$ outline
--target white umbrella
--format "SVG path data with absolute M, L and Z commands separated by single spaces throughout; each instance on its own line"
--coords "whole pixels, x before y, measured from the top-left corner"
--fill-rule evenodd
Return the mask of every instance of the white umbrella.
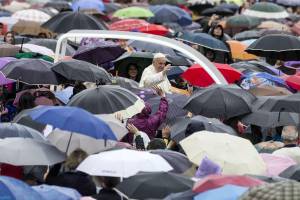
M 219 134 L 206 131 L 201 131 L 195 133 L 181 141 L 180 144 L 186 153 L 188 157 L 191 161 L 197 165 L 199 165 L 204 157 L 207 157 L 221 166 L 223 174 L 233 174 L 237 175 L 244 174 L 252 174 L 261 175 L 265 174 L 266 170 L 265 163 L 249 140 L 227 134 Z
M 36 22 L 43 23 L 47 21 L 52 17 L 44 12 L 34 9 L 27 9 L 25 10 L 20 10 L 16 12 L 11 17 L 19 20 L 30 21 Z
M 3 6 L 0 8 L 11 12 L 15 12 L 21 10 L 30 8 L 30 4 L 29 4 L 25 2 L 12 1 L 9 5 Z
M 89 154 L 97 153 L 108 148 L 110 148 L 114 147 L 116 143 L 115 141 L 111 141 L 109 140 L 105 142 L 104 140 L 98 140 L 94 138 L 80 134 L 76 133 L 72 133 L 72 138 L 71 136 L 71 132 L 65 131 L 63 131 L 59 129 L 56 129 L 50 133 L 47 137 L 48 141 L 60 150 L 60 151 L 65 152 L 68 150 L 67 155 L 69 155 L 75 150 L 79 148 L 83 150 Z M 68 146 L 69 143 L 69 148 Z
M 21 45 L 21 44 L 15 46 L 19 46 L 21 47 L 22 45 L 22 50 L 25 52 L 29 52 L 38 53 L 52 57 L 55 53 L 50 49 L 46 47 L 41 46 L 33 44 L 27 44 L 29 43 L 25 44 Z
M 119 150 L 113 150 L 99 153 L 99 154 L 92 155 L 87 158 L 78 166 L 77 170 L 81 171 L 93 176 L 101 176 L 122 177 L 126 178 L 134 175 L 140 172 L 164 172 L 169 171 L 173 169 L 168 163 L 168 162 L 158 155 L 152 154 L 148 152 L 125 149 Z
M 121 140 L 128 132 L 127 127 L 126 129 L 125 123 L 121 123 L 118 119 L 117 120 L 113 114 L 100 114 L 95 116 L 99 118 L 102 120 L 109 125 L 109 126 L 112 130 L 116 136 L 118 140 Z

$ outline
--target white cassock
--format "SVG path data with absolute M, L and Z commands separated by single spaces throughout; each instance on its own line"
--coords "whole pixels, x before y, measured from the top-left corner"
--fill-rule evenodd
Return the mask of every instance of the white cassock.
M 156 85 L 157 85 L 166 93 L 171 93 L 171 85 L 166 75 L 163 75 L 163 72 L 161 72 L 157 73 L 154 66 L 151 63 L 151 65 L 144 69 L 139 85 L 139 87 L 148 88 L 150 88 Z

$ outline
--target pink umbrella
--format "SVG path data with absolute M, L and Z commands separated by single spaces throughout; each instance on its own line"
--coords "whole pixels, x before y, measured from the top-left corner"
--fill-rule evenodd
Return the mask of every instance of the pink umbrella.
M 277 176 L 286 169 L 291 166 L 297 164 L 294 160 L 286 156 L 269 154 L 265 153 L 261 153 L 260 155 L 266 164 L 267 168 L 267 172 L 266 172 L 268 176 Z

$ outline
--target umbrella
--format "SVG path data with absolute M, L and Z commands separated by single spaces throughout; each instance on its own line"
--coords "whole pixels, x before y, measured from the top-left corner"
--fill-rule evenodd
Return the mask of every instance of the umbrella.
M 300 183 L 299 183 L 295 181 L 287 181 L 289 180 L 285 181 L 258 186 L 259 187 L 254 187 L 250 189 L 240 197 L 240 200 L 247 200 L 258 199 L 262 200 L 277 199 L 285 199 L 283 200 L 293 199 L 299 195 L 300 191 Z
M 116 140 L 116 137 L 108 125 L 88 112 L 82 109 L 73 107 L 57 106 L 45 106 L 32 110 L 30 114 L 29 114 L 32 119 L 44 124 L 49 124 L 55 127 L 60 129 L 78 133 L 92 137 L 98 139 L 105 139 Z M 80 116 L 80 118 L 77 117 Z
M 282 172 L 288 168 L 296 164 L 296 162 L 292 159 L 287 156 L 277 155 L 270 154 L 266 153 L 261 153 L 263 154 L 260 154 L 266 164 L 267 168 L 267 175 L 270 176 L 277 176 Z
M 167 72 L 167 76 L 169 80 L 175 79 L 177 78 L 185 72 L 188 68 L 189 67 L 184 66 L 173 66 L 175 67 L 170 67 L 172 68 L 168 71 Z
M 14 0 L 12 1 L 11 1 L 9 5 L 2 6 L 2 10 L 3 9 L 14 13 L 15 12 L 26 9 L 29 9 L 31 5 L 29 3 L 23 2 L 19 2 Z
M 153 17 L 154 15 L 149 9 L 145 8 L 132 6 L 132 7 L 123 8 L 118 10 L 115 13 L 114 11 L 113 17 L 116 17 L 121 19 L 132 18 L 144 18 Z
M 152 0 L 148 3 L 150 3 L 150 5 L 161 5 L 165 4 L 178 6 L 179 5 L 185 5 L 186 3 L 186 1 L 184 0 Z
M 245 10 L 243 14 L 245 15 L 262 18 L 269 19 L 279 19 L 288 17 L 289 15 L 286 10 L 282 7 L 273 3 L 267 2 L 258 2 L 260 3 L 256 3 L 250 7 L 251 8 Z
M 247 45 L 246 45 L 241 42 L 233 40 L 229 40 L 231 41 L 226 41 L 229 45 L 230 46 L 231 54 L 232 58 L 238 60 L 251 60 L 256 59 L 258 58 L 254 55 L 250 54 L 246 52 L 245 51 L 247 47 Z
M 81 196 L 79 192 L 77 190 L 65 187 L 56 186 L 52 185 L 47 185 L 43 184 L 38 186 L 33 186 L 32 189 L 39 193 L 43 198 L 43 199 L 48 200 L 58 199 L 63 200 L 77 200 L 81 198 Z
M 113 42 L 102 42 L 102 43 L 91 45 L 80 46 L 73 56 L 74 59 L 82 60 L 98 65 L 112 61 L 116 59 L 120 56 L 126 51 L 123 49 L 117 44 Z
M 2 200 L 3 199 L 15 200 L 24 199 L 24 197 L 30 197 L 31 200 L 45 200 L 42 196 L 28 185 L 22 181 L 11 177 L 5 176 L 0 176 L 0 183 L 1 187 L 0 192 Z
M 131 177 L 125 180 L 120 184 L 117 187 L 120 191 L 124 193 L 129 197 L 133 199 L 157 198 L 161 199 L 165 197 L 171 193 L 180 192 L 186 191 L 186 190 L 190 189 L 193 184 L 193 181 L 183 176 L 171 173 L 161 172 L 155 173 L 141 173 Z
M 300 165 L 294 165 L 289 167 L 279 174 L 279 176 L 285 178 L 294 180 L 299 181 L 300 181 Z
M 175 56 L 177 56 L 178 55 L 174 49 L 161 45 L 157 44 L 149 43 L 141 41 L 133 40 L 128 42 L 128 45 L 132 47 L 138 51 L 142 51 L 154 53 L 162 53 L 166 55 Z
M 296 74 L 297 75 L 292 75 L 287 77 L 285 80 L 286 84 L 295 90 L 299 91 L 300 89 L 300 76 Z
M 55 60 L 51 57 L 46 55 L 43 55 L 39 53 L 29 52 L 25 52 L 27 53 L 18 53 L 14 56 L 19 59 L 25 58 L 36 59 L 41 59 L 48 62 L 53 63 L 54 61 Z M 26 51 L 28 51 L 27 49 Z
M 212 117 L 226 119 L 237 116 L 245 114 L 251 112 L 250 104 L 257 98 L 250 93 L 244 90 L 232 85 L 226 86 L 215 85 L 205 89 L 201 90 L 194 93 L 188 100 L 184 107 L 184 108 L 197 115 L 197 114 L 202 115 L 208 117 Z
M 135 31 L 151 34 L 164 36 L 170 31 L 167 28 L 161 25 L 151 24 L 147 25 L 146 25 L 139 28 L 135 30 Z
M 261 23 L 261 20 L 259 18 L 243 15 L 234 15 L 236 16 L 229 17 L 226 22 L 226 28 L 245 28 L 249 29 L 253 28 L 257 26 Z
M 20 81 L 29 84 L 51 84 L 58 85 L 60 82 L 56 74 L 51 70 L 52 64 L 49 62 L 44 61 L 39 59 L 20 59 L 18 60 L 9 62 L 9 63 L 4 66 L 1 70 L 1 71 L 5 76 L 7 78 Z
M 259 153 L 270 153 L 274 152 L 274 151 L 284 147 L 284 143 L 276 141 L 267 141 L 265 142 L 261 142 L 255 145 L 255 147 Z
M 229 16 L 234 15 L 234 11 L 233 11 L 230 9 L 222 7 L 220 7 L 216 6 L 218 7 L 208 8 L 207 8 L 201 12 L 201 15 L 208 16 L 212 16 L 210 15 L 216 14 L 222 16 Z
M 285 112 L 300 113 L 299 107 L 300 99 L 300 94 L 291 94 L 293 95 L 282 96 L 270 97 L 258 108 L 265 111 L 274 112 Z
M 171 123 L 172 124 L 171 129 L 171 138 L 178 143 L 186 137 L 186 132 L 191 132 L 191 133 L 202 130 L 205 130 L 218 133 L 227 133 L 232 135 L 236 135 L 236 132 L 230 127 L 224 124 L 220 121 L 217 119 L 211 118 L 207 118 L 199 115 L 191 118 L 178 118 Z
M 42 27 L 46 28 L 56 33 L 65 33 L 71 30 L 78 29 L 83 30 L 87 29 L 92 30 L 105 30 L 107 29 L 105 25 L 101 22 L 92 16 L 80 12 L 76 12 L 66 11 L 67 12 L 62 12 L 55 16 L 50 19 L 43 24 Z
M 282 112 L 271 112 L 258 109 L 268 101 L 268 97 L 259 97 L 253 104 L 251 113 L 244 116 L 241 120 L 243 123 L 256 125 L 262 127 L 267 127 L 274 128 L 279 126 L 292 125 L 298 125 L 299 123 L 299 115 L 295 114 L 296 113 Z
M 33 44 L 29 44 L 28 43 L 24 44 L 21 44 L 16 46 L 20 46 L 22 51 L 25 52 L 30 52 L 44 55 L 49 56 L 49 57 L 54 56 L 55 53 L 50 49 L 46 47 L 41 46 Z
M 118 140 L 121 140 L 128 132 L 127 127 L 126 129 L 126 124 L 122 123 L 117 119 L 116 118 L 113 114 L 100 114 L 95 116 L 102 120 L 106 123 L 108 124 L 108 125 L 116 136 Z
M 219 165 L 222 169 L 222 174 L 244 174 L 244 173 L 261 175 L 265 173 L 266 168 L 265 164 L 254 147 L 249 140 L 227 134 L 213 134 L 207 131 L 201 131 L 193 134 L 183 140 L 179 143 L 182 147 L 188 157 L 194 164 L 199 165 L 204 157 L 208 157 L 212 161 Z
M 30 118 L 29 113 L 34 109 L 26 109 L 24 110 L 23 110 L 15 116 L 12 122 L 15 123 L 19 124 L 24 125 L 38 131 L 39 132 L 43 132 L 44 128 L 45 130 L 45 125 L 37 122 L 31 119 L 31 116 Z
M 244 187 L 252 187 L 264 184 L 264 182 L 258 179 L 250 177 L 251 176 L 231 175 L 211 175 L 204 178 L 195 184 L 193 188 L 193 192 L 202 193 L 206 191 L 209 191 L 213 189 L 219 188 L 228 184 L 233 185 Z
M 122 8 L 123 5 L 113 2 L 114 3 L 110 2 L 107 2 L 109 3 L 104 2 L 105 8 L 105 13 L 108 13 L 109 14 L 114 12 Z
M 276 0 L 276 3 L 284 6 L 289 6 L 293 7 L 300 6 L 300 2 L 296 0 Z
M 158 5 L 156 6 L 151 6 L 150 9 L 154 14 L 154 17 L 150 18 L 150 22 L 155 23 L 160 23 L 158 24 L 167 23 L 177 23 L 180 25 L 184 26 L 192 24 L 192 19 L 190 15 L 187 12 L 180 8 L 176 6 L 168 5 Z
M 185 172 L 192 167 L 192 164 L 184 154 L 177 152 L 169 150 L 151 150 L 150 153 L 159 155 L 165 159 L 173 168 L 173 170 L 169 172 L 171 172 L 180 174 Z
M 31 128 L 20 124 L 14 123 L 0 123 L 0 137 L 1 139 L 13 137 L 30 138 L 37 140 L 44 141 L 45 141 L 45 139 L 41 133 Z
M 246 31 L 240 32 L 234 35 L 233 39 L 241 41 L 244 40 L 252 39 L 256 39 L 260 37 L 260 32 L 257 30 L 248 30 L 250 31 Z
M 49 15 L 44 12 L 38 10 L 32 9 L 27 9 L 25 10 L 21 10 L 14 13 L 11 17 L 19 20 L 30 21 L 41 23 L 43 23 L 50 19 L 51 18 L 50 15 Z
M 213 189 L 206 192 L 201 193 L 194 197 L 194 200 L 208 200 L 212 199 L 217 200 L 236 199 L 238 199 L 242 194 L 248 190 L 248 188 L 229 184 L 227 184 L 223 186 L 216 189 Z
M 225 43 L 221 41 L 206 33 L 190 33 L 186 32 L 179 38 L 178 39 L 178 40 L 182 40 L 187 42 L 199 45 L 209 49 L 216 50 L 216 51 L 229 52 L 229 50 Z
M 198 195 L 197 194 L 192 192 L 192 190 L 187 190 L 187 191 L 176 193 L 172 193 L 165 198 L 163 199 L 166 200 L 192 200 L 194 196 Z
M 53 165 L 61 162 L 65 160 L 65 155 L 61 152 L 55 147 L 51 145 L 47 142 L 44 142 L 28 138 L 7 138 L 0 140 L 0 146 L 1 152 L 6 152 L 0 155 L 0 162 L 9 164 L 17 166 L 36 165 Z
M 299 59 L 300 45 L 300 41 L 297 37 L 289 35 L 279 34 L 270 34 L 272 35 L 267 35 L 262 37 L 258 39 L 248 47 L 246 51 L 253 54 L 258 56 L 271 58 L 283 60 L 292 60 Z
M 78 166 L 77 170 L 81 171 L 93 176 L 101 176 L 122 177 L 126 178 L 132 176 L 136 174 L 140 171 L 149 172 L 156 172 L 169 171 L 173 169 L 166 160 L 164 160 L 161 156 L 152 154 L 148 152 L 125 149 L 115 150 L 107 151 L 92 155 L 88 157 Z
M 91 89 L 87 89 L 81 92 L 73 97 L 68 104 L 70 106 L 74 106 L 82 108 L 94 114 L 110 114 L 121 110 L 125 110 L 131 107 L 135 107 L 134 111 L 131 111 L 133 115 L 139 113 L 144 107 L 144 103 L 141 104 L 139 98 L 135 94 L 128 90 L 118 86 L 108 85 L 104 85 L 96 88 Z
M 44 8 L 51 7 L 49 8 L 53 8 L 59 11 L 68 10 L 72 9 L 71 8 L 71 6 L 69 2 L 65 1 L 49 1 L 51 2 L 46 2 L 48 3 L 44 4 Z
M 300 164 L 300 149 L 296 147 L 291 147 L 293 148 L 282 148 L 277 150 L 272 153 L 272 154 L 277 155 L 281 155 L 289 157 L 295 161 L 298 163 L 296 164 Z
M 240 71 L 245 70 L 243 71 L 261 72 L 266 72 L 272 75 L 280 76 L 284 73 L 277 69 L 265 62 L 261 61 L 244 61 L 240 62 L 232 63 L 231 66 Z
M 70 86 L 68 87 L 63 89 L 63 90 L 55 92 L 54 94 L 56 98 L 57 99 L 62 103 L 66 105 L 69 101 L 73 94 L 73 89 L 75 88 Z
M 194 64 L 185 71 L 181 76 L 191 84 L 195 86 L 204 87 L 210 86 L 211 85 L 215 83 L 211 76 L 207 73 L 205 69 L 198 64 Z M 228 83 L 234 83 L 240 80 L 242 74 L 238 71 L 230 66 L 231 65 L 215 63 L 214 64 L 217 68 L 222 74 L 224 76 Z
M 15 60 L 15 58 L 11 57 L 3 57 L 1 58 L 0 59 L 0 69 L 2 69 L 5 65 L 11 61 Z M 9 79 L 6 79 L 4 75 L 1 72 L 0 74 L 0 85 L 5 85 L 11 83 L 15 82 L 14 81 Z
M 32 44 L 33 44 L 46 47 L 50 49 L 54 52 L 55 52 L 56 48 L 57 40 L 53 39 L 46 39 L 42 38 L 44 39 L 33 39 L 27 43 Z M 69 56 L 73 55 L 75 51 L 71 45 L 67 44 L 66 49 L 66 55 Z
M 150 24 L 146 21 L 141 19 L 124 19 L 122 20 L 116 21 L 109 25 L 109 30 L 127 31 L 130 31 L 135 30 L 141 27 Z M 144 41 L 143 43 L 145 43 Z
M 63 61 L 58 62 L 53 65 L 52 70 L 66 78 L 66 79 L 71 80 L 87 82 L 96 82 L 100 80 L 102 80 L 107 83 L 111 81 L 111 77 L 104 69 L 87 62 L 73 59 L 69 60 Z
M 248 91 L 254 95 L 257 96 L 278 96 L 291 95 L 292 93 L 288 90 L 285 88 L 280 87 L 276 86 L 266 85 L 261 85 L 263 86 L 259 86 L 249 89 Z
M 99 0 L 76 0 L 78 1 L 73 1 L 72 6 L 73 11 L 75 11 L 75 12 L 80 10 L 93 9 L 98 10 L 96 11 L 103 12 L 105 10 L 105 6 L 103 2 Z
M 0 45 L 0 57 L 7 57 L 14 56 L 20 51 L 20 47 L 5 43 L 1 44 Z
M 292 35 L 292 34 L 288 32 L 290 32 L 290 28 L 289 26 L 278 22 L 270 21 L 264 21 L 258 26 L 256 27 L 260 29 L 265 29 L 270 30 L 270 33 L 268 34 L 283 34 Z M 261 34 L 262 36 L 266 35 L 266 33 L 262 32 Z M 279 31 L 279 33 L 277 32 L 275 31 Z
M 20 20 L 15 24 L 14 24 L 11 30 L 21 35 L 26 35 L 37 36 L 41 33 L 45 33 L 48 36 L 52 36 L 52 34 L 49 30 L 42 28 L 39 22 L 29 21 Z M 24 41 L 21 43 L 25 43 L 25 39 Z

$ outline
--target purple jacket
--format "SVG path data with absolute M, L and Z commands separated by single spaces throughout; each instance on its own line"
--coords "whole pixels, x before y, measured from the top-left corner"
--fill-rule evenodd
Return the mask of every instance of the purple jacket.
M 139 130 L 144 132 L 148 135 L 150 139 L 154 138 L 156 134 L 156 132 L 159 127 L 166 118 L 167 113 L 168 109 L 168 102 L 167 100 L 164 96 L 160 101 L 159 109 L 158 110 L 155 114 L 151 115 L 152 109 L 151 111 L 151 106 L 146 101 L 145 106 L 145 107 L 142 111 L 142 112 L 134 116 L 126 122 L 132 124 L 138 128 Z M 133 138 L 132 134 L 128 134 L 127 137 L 126 142 L 132 143 Z

